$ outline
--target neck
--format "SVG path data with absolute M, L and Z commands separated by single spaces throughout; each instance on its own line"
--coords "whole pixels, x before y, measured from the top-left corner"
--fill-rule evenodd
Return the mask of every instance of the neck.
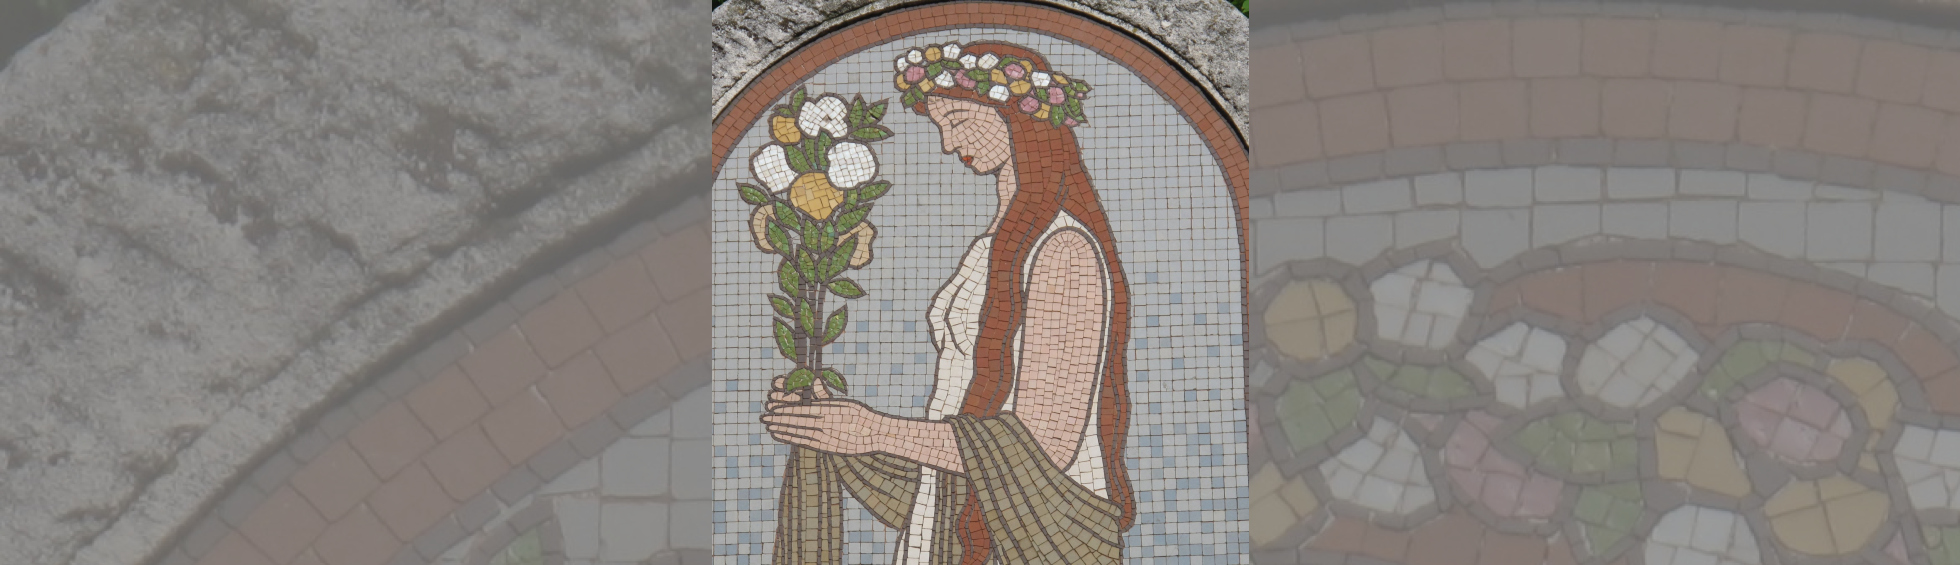
M 986 231 L 990 234 L 997 233 L 1011 204 L 1014 195 L 1018 187 L 1018 178 L 1013 160 L 1009 159 L 995 174 L 997 182 L 998 206 L 993 219 Z

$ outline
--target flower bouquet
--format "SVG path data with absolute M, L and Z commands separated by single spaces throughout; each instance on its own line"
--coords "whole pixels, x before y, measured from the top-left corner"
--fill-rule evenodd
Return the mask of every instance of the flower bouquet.
M 844 375 L 822 363 L 822 347 L 838 340 L 849 322 L 847 306 L 824 312 L 828 295 L 851 300 L 866 295 L 861 285 L 843 275 L 847 269 L 859 269 L 870 262 L 875 229 L 866 219 L 876 199 L 888 192 L 892 183 L 876 180 L 879 163 L 867 143 L 889 138 L 892 132 L 879 124 L 888 108 L 885 101 L 869 104 L 859 95 L 848 102 L 832 94 L 809 100 L 805 88 L 799 87 L 786 105 L 778 106 L 767 120 L 772 142 L 757 150 L 749 164 L 761 186 L 738 184 L 742 200 L 755 207 L 750 222 L 756 248 L 779 256 L 779 293 L 768 296 L 774 311 L 773 336 L 779 353 L 796 364 L 786 376 L 785 391 L 798 392 L 807 400 L 813 397 L 812 386 L 827 386 L 839 392 L 848 390 Z

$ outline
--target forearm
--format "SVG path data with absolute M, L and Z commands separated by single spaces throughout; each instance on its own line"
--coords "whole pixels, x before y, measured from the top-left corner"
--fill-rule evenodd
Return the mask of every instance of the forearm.
M 894 432 L 879 436 L 879 451 L 958 475 L 964 475 L 966 471 L 964 462 L 959 450 L 953 425 L 942 421 L 898 420 L 895 425 L 885 428 Z

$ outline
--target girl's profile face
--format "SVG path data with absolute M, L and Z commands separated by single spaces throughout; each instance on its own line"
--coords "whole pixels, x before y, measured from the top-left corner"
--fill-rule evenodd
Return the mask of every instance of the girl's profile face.
M 996 108 L 966 100 L 928 95 L 926 102 L 928 117 L 939 127 L 942 137 L 942 151 L 956 156 L 979 175 L 995 174 L 1007 163 L 1011 153 L 1007 124 Z

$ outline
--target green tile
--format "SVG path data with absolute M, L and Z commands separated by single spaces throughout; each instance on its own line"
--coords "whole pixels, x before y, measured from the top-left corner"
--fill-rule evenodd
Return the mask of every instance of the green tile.
M 1535 455 L 1535 466 L 1571 474 L 1593 474 L 1605 472 L 1635 463 L 1638 448 L 1633 426 L 1629 424 L 1603 421 L 1580 410 L 1570 409 L 1528 423 L 1509 440 Z
M 1933 565 L 1960 565 L 1960 527 L 1923 527 L 1922 532 L 1928 545 L 1927 552 Z
M 1581 548 L 1586 555 L 1602 560 L 1611 559 L 1620 549 L 1621 542 L 1629 538 L 1639 523 L 1643 509 L 1641 504 L 1642 496 L 1638 482 L 1630 481 L 1582 488 L 1575 506 L 1574 517 L 1581 527 L 1586 547 Z
M 538 530 L 534 528 L 511 542 L 505 549 L 494 556 L 490 561 L 490 565 L 542 565 L 543 559 Z
M 1361 403 L 1359 392 L 1351 372 L 1343 370 L 1314 380 L 1308 383 L 1293 383 L 1277 400 L 1276 411 L 1289 445 L 1298 453 L 1323 444 L 1339 430 L 1358 417 Z

